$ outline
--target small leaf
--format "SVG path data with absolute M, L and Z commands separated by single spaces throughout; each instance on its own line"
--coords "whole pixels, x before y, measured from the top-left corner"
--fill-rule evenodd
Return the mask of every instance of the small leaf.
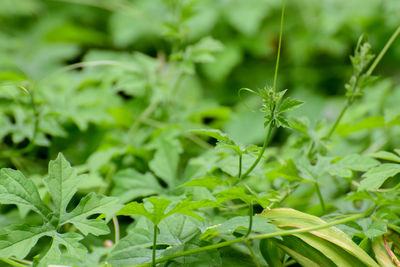
M 365 179 L 361 181 L 360 186 L 358 190 L 365 190 L 378 189 L 388 178 L 392 177 L 397 174 L 400 173 L 400 164 L 385 163 L 385 164 L 380 165 L 377 167 L 370 170 L 363 175 Z
M 278 113 L 282 113 L 287 112 L 296 108 L 299 107 L 305 103 L 296 99 L 293 99 L 289 97 L 286 97 L 281 104 L 278 109 Z

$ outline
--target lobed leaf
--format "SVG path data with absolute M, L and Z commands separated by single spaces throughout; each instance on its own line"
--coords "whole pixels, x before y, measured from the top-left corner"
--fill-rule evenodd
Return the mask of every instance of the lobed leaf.
M 44 220 L 48 220 L 49 215 L 51 211 L 44 205 L 41 199 L 37 189 L 35 185 L 32 180 L 28 179 L 19 171 L 14 170 L 10 169 L 0 169 L 0 204 L 14 204 L 19 206 L 25 208 L 31 209 L 39 214 Z
M 361 181 L 360 186 L 357 190 L 365 190 L 378 189 L 388 178 L 392 177 L 397 174 L 400 173 L 400 164 L 386 163 L 384 163 L 370 170 L 363 175 L 365 179 Z

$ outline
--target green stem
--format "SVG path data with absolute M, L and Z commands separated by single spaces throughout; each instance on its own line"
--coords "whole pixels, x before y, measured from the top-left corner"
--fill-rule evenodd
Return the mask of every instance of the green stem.
M 12 266 L 19 267 L 26 267 L 26 265 L 18 263 L 12 260 L 6 258 L 0 257 L 0 260 Z
M 260 267 L 260 265 L 257 259 L 257 257 L 255 253 L 254 252 L 253 247 L 252 249 L 251 245 L 249 241 L 246 241 L 246 244 L 250 252 L 252 258 L 256 266 L 256 267 Z
M 330 138 L 336 129 L 345 113 L 351 104 L 350 100 L 348 99 L 347 99 L 344 106 L 343 107 L 340 113 L 335 122 L 331 128 L 329 132 L 326 137 L 327 139 L 331 139 Z
M 247 238 L 250 234 L 252 230 L 253 218 L 253 205 L 252 200 L 249 206 L 249 224 L 248 229 L 244 237 Z
M 270 238 L 280 236 L 285 236 L 313 231 L 322 229 L 356 220 L 364 217 L 370 214 L 370 211 L 366 211 L 368 212 L 353 215 L 345 218 L 327 223 L 322 224 L 304 228 L 300 228 L 292 230 L 287 230 L 265 234 L 257 235 L 253 235 L 246 238 L 244 236 L 239 238 L 219 243 L 193 249 L 176 253 L 176 254 L 166 256 L 155 260 L 155 263 L 159 263 L 163 262 L 179 257 L 210 250 L 219 248 L 231 245 L 237 243 L 249 240 Z M 149 266 L 149 264 L 143 264 L 141 265 L 135 265 L 138 266 Z
M 152 256 L 152 266 L 155 267 L 156 267 L 156 253 L 157 237 L 157 232 L 158 228 L 156 224 L 154 224 L 154 227 L 153 231 L 154 231 L 153 235 L 153 239 Z
M 242 175 L 242 154 L 240 154 L 239 157 L 239 161 L 238 174 L 238 178 L 240 179 Z
M 378 64 L 386 53 L 395 40 L 400 34 L 400 26 L 399 26 L 392 35 L 387 42 L 384 47 L 371 65 L 367 72 L 366 73 L 367 76 L 370 76 L 375 69 Z
M 283 30 L 284 20 L 285 5 L 285 1 L 283 0 L 282 3 L 281 19 L 280 26 L 279 41 L 278 45 L 277 58 L 276 63 L 274 76 L 273 87 L 274 93 L 276 90 L 277 79 L 279 66 L 280 58 L 281 46 Z
M 32 262 L 27 260 L 19 259 L 12 257 L 8 258 L 16 262 L 27 265 L 31 265 L 34 263 Z
M 315 181 L 314 183 L 316 190 L 320 203 L 323 213 L 324 212 L 325 214 L 326 210 L 324 200 L 321 193 L 320 187 L 318 183 L 318 181 Z
M 271 133 L 273 128 L 273 124 L 269 122 L 268 127 L 268 131 L 266 136 L 264 142 L 263 146 L 257 158 L 253 163 L 249 169 L 240 177 L 241 180 L 245 179 L 257 165 L 261 159 L 268 144 L 270 140 Z

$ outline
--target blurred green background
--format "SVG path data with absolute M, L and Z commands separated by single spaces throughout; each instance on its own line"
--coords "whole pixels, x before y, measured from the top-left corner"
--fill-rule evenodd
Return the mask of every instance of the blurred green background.
M 2 85 L 0 92 L 0 137 L 3 141 L 0 148 L 5 151 L 15 148 L 24 148 L 32 139 L 35 147 L 32 157 L 40 156 L 46 161 L 59 151 L 63 151 L 73 163 L 83 164 L 93 151 L 124 143 L 134 143 L 138 147 L 145 142 L 147 134 L 138 135 L 132 141 L 122 133 L 133 124 L 141 112 L 157 98 L 156 87 L 160 98 L 166 98 L 178 105 L 163 104 L 166 110 L 157 109 L 155 117 L 162 121 L 185 124 L 187 129 L 196 124 L 205 124 L 215 128 L 221 128 L 244 143 L 261 143 L 264 134 L 262 115 L 256 111 L 259 102 L 248 95 L 238 96 L 239 88 L 246 87 L 255 89 L 271 85 L 277 51 L 281 0 L 206 0 L 198 1 L 152 0 L 123 1 L 109 0 L 1 0 L 0 5 L 0 78 Z M 313 124 L 321 117 L 331 121 L 337 114 L 345 92 L 344 85 L 353 72 L 349 58 L 360 35 L 364 33 L 377 54 L 399 23 L 400 4 L 398 0 L 305 0 L 287 2 L 278 89 L 289 89 L 290 94 L 307 103 L 295 115 L 306 116 Z M 399 79 L 400 45 L 394 44 L 376 70 L 376 74 L 393 77 L 383 87 L 392 87 Z M 35 111 L 30 108 L 30 98 L 20 90 L 9 87 L 23 83 L 34 91 L 40 122 L 35 133 Z M 81 68 L 77 66 L 65 71 L 65 66 L 84 61 L 95 61 L 95 67 Z M 170 91 L 161 89 L 173 83 L 178 72 L 183 72 L 173 96 Z M 107 66 L 112 61 L 124 62 L 133 66 Z M 158 70 L 168 65 L 165 77 L 160 79 Z M 280 144 L 287 136 L 283 134 L 275 137 L 274 142 Z M 3 159 L 2 166 L 17 165 Z M 206 41 L 196 46 L 201 40 Z

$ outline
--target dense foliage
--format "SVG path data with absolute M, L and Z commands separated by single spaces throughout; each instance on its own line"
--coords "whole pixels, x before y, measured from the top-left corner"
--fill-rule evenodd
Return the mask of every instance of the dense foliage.
M 270 0 L 1 0 L 0 6 L 0 260 L 6 266 L 153 266 L 400 266 L 400 105 L 399 64 L 400 2 L 396 0 L 325 0 L 288 1 Z

